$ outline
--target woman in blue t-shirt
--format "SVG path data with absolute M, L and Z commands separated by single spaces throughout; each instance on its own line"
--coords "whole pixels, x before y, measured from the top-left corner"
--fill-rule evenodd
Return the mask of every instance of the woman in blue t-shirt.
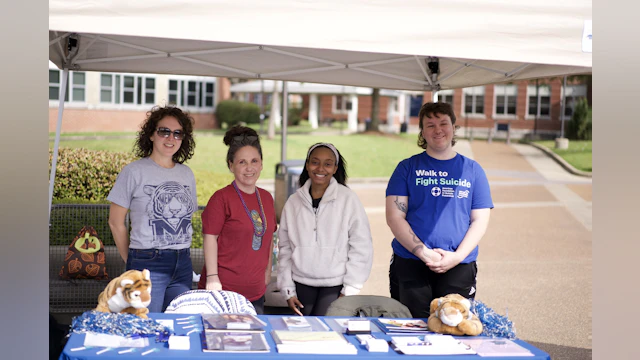
M 430 302 L 434 299 L 452 293 L 457 293 L 467 298 L 474 298 L 476 293 L 476 283 L 478 244 L 486 231 L 493 206 L 488 181 L 484 171 L 478 163 L 454 151 L 455 140 L 456 118 L 451 105 L 447 103 L 425 103 L 419 113 L 420 132 L 417 145 L 426 150 L 400 162 L 390 178 L 386 192 L 386 215 L 387 223 L 395 237 L 392 243 L 393 253 L 390 269 L 391 295 L 410 309 L 413 317 L 428 318 Z

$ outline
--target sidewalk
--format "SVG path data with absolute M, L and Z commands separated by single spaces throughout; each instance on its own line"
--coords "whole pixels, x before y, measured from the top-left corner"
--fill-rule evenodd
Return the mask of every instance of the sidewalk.
M 519 337 L 549 352 L 553 359 L 581 359 L 591 355 L 591 178 L 572 175 L 541 151 L 529 145 L 461 141 L 454 147 L 456 151 L 479 162 L 486 171 L 490 184 L 495 207 L 492 211 L 490 224 L 480 246 L 477 298 L 502 315 L 508 311 L 509 319 L 514 322 Z M 365 183 L 350 179 L 349 184 L 359 196 L 368 214 L 374 242 L 374 265 L 370 276 L 361 293 L 388 296 L 388 269 L 393 236 L 386 223 L 384 210 L 386 182 L 381 180 Z M 569 330 L 559 324 L 571 324 Z

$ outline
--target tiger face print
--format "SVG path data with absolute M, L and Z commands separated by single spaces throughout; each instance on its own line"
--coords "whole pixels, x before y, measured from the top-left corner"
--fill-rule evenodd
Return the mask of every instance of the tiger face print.
M 184 186 L 177 182 L 172 181 L 168 181 L 158 186 L 148 185 L 144 186 L 144 192 L 151 197 L 147 206 L 147 210 L 149 218 L 149 223 L 153 231 L 153 246 L 160 247 L 171 245 L 190 243 L 192 236 L 192 229 L 191 218 L 193 213 L 196 209 L 196 205 L 188 186 Z
M 152 198 L 147 209 L 150 219 L 163 219 L 175 226 L 178 224 L 181 219 L 192 214 L 195 207 L 188 187 L 184 186 L 177 182 L 169 181 L 158 186 L 148 185 L 144 186 L 144 192 Z
M 98 303 L 96 311 L 122 313 L 131 313 L 139 316 L 145 318 L 148 311 L 147 307 L 151 301 L 151 287 L 150 274 L 149 270 L 145 269 L 141 271 L 137 270 L 128 270 L 118 277 L 111 280 L 105 289 L 98 297 Z

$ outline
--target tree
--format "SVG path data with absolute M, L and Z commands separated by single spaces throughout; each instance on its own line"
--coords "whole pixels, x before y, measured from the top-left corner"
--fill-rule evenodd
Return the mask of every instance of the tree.
M 379 122 L 380 124 L 379 115 L 379 108 L 380 88 L 373 88 L 372 95 L 371 119 L 370 128 L 369 130 L 374 131 L 379 131 Z

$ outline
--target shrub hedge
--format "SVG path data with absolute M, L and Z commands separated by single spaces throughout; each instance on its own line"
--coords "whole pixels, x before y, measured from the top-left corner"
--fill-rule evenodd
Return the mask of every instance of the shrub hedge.
M 86 200 L 92 202 L 105 202 L 108 195 L 118 175 L 124 166 L 137 159 L 133 153 L 97 151 L 80 148 L 73 149 L 60 147 L 56 167 L 56 175 L 54 187 L 54 199 L 71 199 Z M 49 169 L 51 169 L 53 150 L 49 149 Z
M 237 101 L 238 100 L 225 100 L 217 103 L 215 114 L 218 121 L 222 124 L 226 124 L 228 128 L 240 123 L 249 124 L 256 124 L 260 122 L 260 110 L 259 106 L 253 103 Z

